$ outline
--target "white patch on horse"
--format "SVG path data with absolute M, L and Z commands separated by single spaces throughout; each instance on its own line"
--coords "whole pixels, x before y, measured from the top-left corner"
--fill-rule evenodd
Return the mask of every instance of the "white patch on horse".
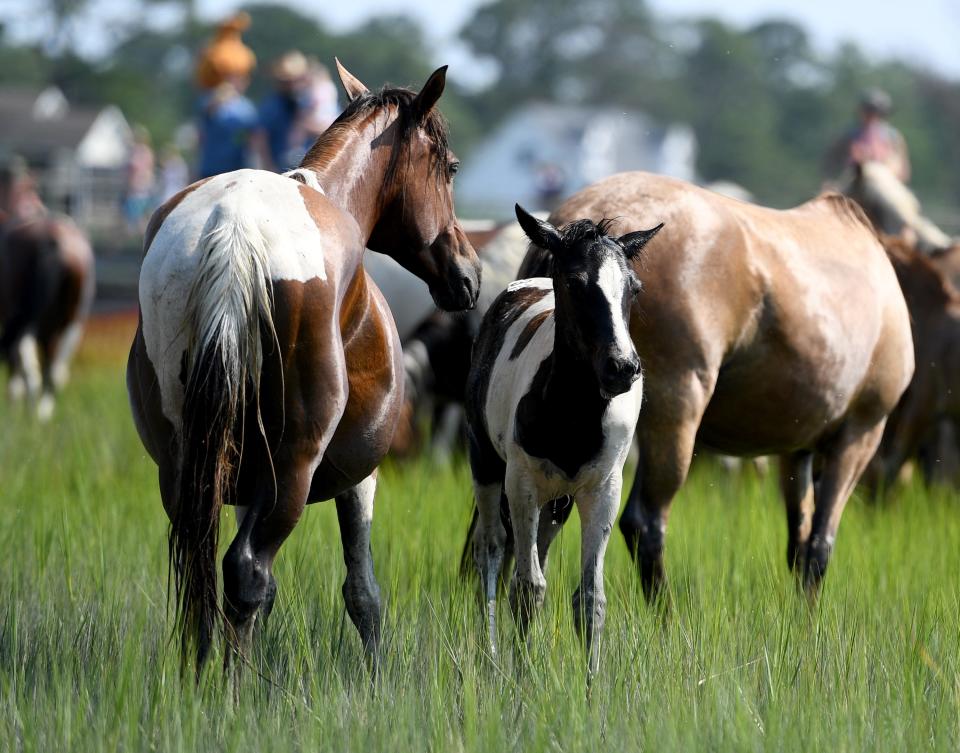
M 62 336 L 51 366 L 51 378 L 55 387 L 60 388 L 66 385 L 69 377 L 69 363 L 82 337 L 83 328 L 81 322 L 72 322 Z
M 491 440 L 501 457 L 505 457 L 513 437 L 516 405 L 520 399 L 529 389 L 540 363 L 550 355 L 554 348 L 555 319 L 552 313 L 555 307 L 552 280 L 548 278 L 530 278 L 520 281 L 527 284 L 507 289 L 534 288 L 545 290 L 547 294 L 527 308 L 504 335 L 503 344 L 491 369 L 488 393 L 484 412 Z M 530 339 L 519 358 L 511 359 L 510 355 L 529 321 L 544 311 L 551 312 Z
M 304 168 L 298 168 L 288 171 L 282 174 L 283 177 L 299 180 L 306 185 L 322 194 L 326 194 L 323 189 L 315 172 L 312 170 Z
M 163 414 L 178 428 L 182 407 L 181 358 L 190 349 L 186 304 L 199 273 L 212 275 L 210 291 L 195 303 L 213 309 L 224 306 L 227 299 L 238 296 L 246 301 L 263 300 L 262 291 L 269 280 L 304 281 L 327 278 L 324 262 L 322 234 L 306 207 L 297 182 L 269 172 L 243 170 L 216 176 L 185 197 L 163 222 L 144 258 L 140 276 L 139 293 L 147 354 L 158 376 Z M 240 274 L 243 290 L 237 288 L 231 269 Z
M 36 399 L 40 392 L 42 385 L 42 376 L 39 353 L 39 348 L 36 338 L 31 334 L 22 336 L 17 345 L 17 357 L 24 380 L 27 394 L 30 399 Z
M 598 272 L 598 286 L 603 293 L 609 307 L 614 333 L 614 339 L 619 355 L 629 358 L 633 352 L 633 345 L 622 312 L 622 303 L 625 280 L 624 269 L 612 258 L 608 257 L 602 263 Z
M 552 281 L 548 278 L 526 278 L 511 282 L 507 287 L 507 291 L 514 291 L 526 288 L 535 287 L 544 287 L 543 282 L 545 280 L 549 283 L 552 289 Z

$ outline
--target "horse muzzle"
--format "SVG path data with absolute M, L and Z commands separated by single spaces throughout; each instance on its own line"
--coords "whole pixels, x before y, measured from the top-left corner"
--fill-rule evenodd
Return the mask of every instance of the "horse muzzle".
M 641 365 L 638 357 L 635 353 L 627 357 L 610 355 L 601 359 L 597 373 L 601 394 L 608 399 L 615 397 L 630 390 L 633 385 L 641 376 Z
M 448 273 L 441 284 L 430 286 L 431 294 L 439 308 L 449 312 L 469 310 L 475 307 L 479 295 L 481 280 L 481 274 L 479 265 L 467 265 L 455 264 Z

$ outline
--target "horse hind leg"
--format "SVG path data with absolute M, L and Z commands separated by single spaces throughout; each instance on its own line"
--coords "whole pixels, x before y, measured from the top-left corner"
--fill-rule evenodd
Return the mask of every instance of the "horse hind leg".
M 376 471 L 360 483 L 336 497 L 336 507 L 347 573 L 342 588 L 342 593 L 347 611 L 360 636 L 374 676 L 379 675 L 381 636 L 381 605 L 380 590 L 374 572 L 370 538 L 376 485 Z
M 311 477 L 309 461 L 295 463 L 276 463 L 276 495 L 272 477 L 260 482 L 249 506 L 240 517 L 239 530 L 223 558 L 223 607 L 228 650 L 225 656 L 225 664 L 229 664 L 232 655 L 245 660 L 251 645 L 254 626 L 268 615 L 272 608 L 276 593 L 276 584 L 272 572 L 272 566 L 279 548 L 296 525 L 306 504 Z
M 816 598 L 834 546 L 837 531 L 844 508 L 855 486 L 880 444 L 885 422 L 881 420 L 875 424 L 866 426 L 854 424 L 845 426 L 834 440 L 822 451 L 823 467 L 815 494 L 815 506 L 803 573 L 803 584 L 810 599 Z

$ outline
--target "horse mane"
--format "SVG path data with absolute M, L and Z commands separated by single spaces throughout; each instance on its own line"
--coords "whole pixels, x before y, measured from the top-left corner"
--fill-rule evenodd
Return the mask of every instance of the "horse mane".
M 827 205 L 839 216 L 866 228 L 875 236 L 879 237 L 876 227 L 870 219 L 861 205 L 853 199 L 838 192 L 830 191 L 817 196 L 813 201 Z
M 564 244 L 573 244 L 588 240 L 596 241 L 611 237 L 610 228 L 616 222 L 618 218 L 604 218 L 596 223 L 589 219 L 581 219 L 572 221 L 559 228 L 560 235 Z M 533 277 L 552 277 L 554 269 L 554 262 L 552 254 L 548 251 L 540 248 L 531 242 L 528 247 L 527 253 L 517 273 L 517 279 L 523 279 Z
M 391 155 L 384 176 L 384 186 L 391 186 L 396 178 L 401 166 L 401 161 L 407 154 L 411 136 L 418 126 L 422 127 L 434 145 L 432 167 L 437 180 L 444 180 L 449 150 L 449 132 L 446 120 L 437 108 L 433 107 L 421 123 L 416 116 L 412 106 L 418 93 L 406 87 L 393 87 L 388 85 L 375 92 L 366 92 L 354 98 L 328 129 L 320 135 L 301 161 L 300 167 L 308 167 L 312 164 L 325 164 L 333 159 L 340 150 L 357 123 L 367 118 L 375 112 L 392 106 L 397 108 L 396 136 L 393 140 Z

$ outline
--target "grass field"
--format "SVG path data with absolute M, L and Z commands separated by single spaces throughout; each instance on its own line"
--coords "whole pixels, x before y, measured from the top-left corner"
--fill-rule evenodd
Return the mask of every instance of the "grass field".
M 960 500 L 910 487 L 879 511 L 855 500 L 847 510 L 819 609 L 807 610 L 785 569 L 782 510 L 772 480 L 724 475 L 708 463 L 696 468 L 674 509 L 667 549 L 673 611 L 663 620 L 644 605 L 622 541 L 616 533 L 607 558 L 608 617 L 601 670 L 588 699 L 580 650 L 573 633 L 570 600 L 577 577 L 579 533 L 572 520 L 551 558 L 546 605 L 522 667 L 508 650 L 499 664 L 485 655 L 480 607 L 455 572 L 470 505 L 469 474 L 463 461 L 439 468 L 425 463 L 383 469 L 372 544 L 385 604 L 385 673 L 375 693 L 365 672 L 359 640 L 344 612 L 339 590 L 344 573 L 333 505 L 312 506 L 278 558 L 278 607 L 234 701 L 215 660 L 199 689 L 181 680 L 166 602 L 166 521 L 158 497 L 154 467 L 141 448 L 128 414 L 122 368 L 130 321 L 117 319 L 90 336 L 52 425 L 36 427 L 2 403 L 0 414 L 0 749 L 31 751 L 526 750 L 956 750 L 960 743 Z M 500 615 L 503 646 L 513 640 L 512 622 L 504 602 Z

